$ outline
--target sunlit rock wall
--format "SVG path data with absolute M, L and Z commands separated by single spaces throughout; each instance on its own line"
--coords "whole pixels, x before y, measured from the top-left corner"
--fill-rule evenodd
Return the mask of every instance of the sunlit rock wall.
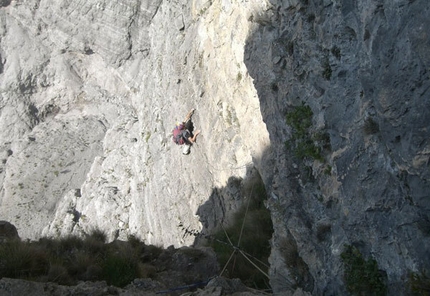
M 96 227 L 107 231 L 110 239 L 126 239 L 130 233 L 150 243 L 176 246 L 193 243 L 194 237 L 184 236 L 184 228 L 200 231 L 202 218 L 197 213 L 199 207 L 206 202 L 216 189 L 226 185 L 230 177 L 245 178 L 248 170 L 260 163 L 263 152 L 269 144 L 267 131 L 260 112 L 257 94 L 244 62 L 244 44 L 250 32 L 256 25 L 248 20 L 254 12 L 266 9 L 267 4 L 256 1 L 238 3 L 193 1 L 125 1 L 13 1 L 1 9 L 1 140 L 2 161 L 1 168 L 1 217 L 16 225 L 22 238 L 38 239 L 42 234 L 53 236 L 87 232 Z M 171 131 L 177 121 L 181 121 L 191 108 L 195 108 L 194 127 L 203 130 L 189 156 L 184 156 L 171 139 Z M 224 220 L 224 213 L 239 206 L 241 198 L 234 189 L 220 210 L 219 220 Z

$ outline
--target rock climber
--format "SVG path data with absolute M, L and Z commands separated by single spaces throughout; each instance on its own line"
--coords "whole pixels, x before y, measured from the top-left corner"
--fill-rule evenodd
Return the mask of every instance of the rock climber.
M 191 118 L 194 113 L 195 109 L 193 108 L 187 115 L 182 123 L 177 123 L 175 129 L 172 131 L 173 135 L 172 140 L 178 145 L 184 145 L 182 153 L 186 155 L 190 153 L 190 149 L 192 144 L 196 142 L 196 138 L 200 133 L 200 129 L 193 133 L 193 128 L 194 128 L 192 123 Z

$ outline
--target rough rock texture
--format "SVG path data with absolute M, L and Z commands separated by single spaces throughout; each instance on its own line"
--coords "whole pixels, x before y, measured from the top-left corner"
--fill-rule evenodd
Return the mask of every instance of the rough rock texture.
M 425 0 L 363 0 L 203 1 L 115 1 L 27 0 L 29 1 L 0 1 L 0 217 L 15 224 L 22 238 L 38 239 L 41 235 L 53 236 L 87 232 L 95 227 L 108 231 L 110 239 L 124 239 L 131 233 L 151 244 L 180 246 L 192 244 L 195 237 L 184 235 L 184 229 L 199 231 L 217 226 L 243 201 L 240 191 L 242 180 L 260 174 L 271 198 L 268 203 L 275 227 L 271 260 L 271 284 L 276 294 L 299 287 L 314 294 L 345 294 L 340 255 L 344 244 L 354 244 L 367 257 L 375 257 L 389 284 L 389 293 L 404 292 L 407 272 L 429 269 L 429 123 L 430 119 L 429 81 L 430 47 L 428 33 L 430 4 Z M 323 161 L 297 159 L 285 143 L 293 134 L 285 119 L 285 114 L 303 102 L 313 110 L 312 133 L 326 135 L 330 143 L 323 151 Z M 170 140 L 172 127 L 192 108 L 197 108 L 193 124 L 203 132 L 187 157 Z M 291 262 L 291 250 L 297 250 L 299 256 Z
M 64 286 L 51 283 L 42 283 L 6 278 L 0 279 L 0 294 L 5 295 L 49 296 L 52 295 L 99 295 L 146 296 L 165 294 L 168 295 L 184 295 L 205 296 L 238 295 L 266 295 L 268 294 L 249 289 L 236 280 L 230 280 L 223 278 L 217 278 L 210 281 L 206 287 L 193 292 L 185 292 L 180 290 L 172 291 L 166 290 L 163 285 L 150 279 L 137 279 L 131 284 L 124 288 L 118 288 L 113 286 L 109 286 L 104 282 L 82 282 L 75 286 Z M 293 296 L 305 296 L 305 294 L 301 294 L 297 291 Z
M 389 283 L 389 294 L 405 293 L 405 283 L 409 271 L 420 272 L 429 268 L 429 233 L 430 185 L 429 180 L 430 134 L 429 125 L 430 113 L 429 86 L 430 44 L 428 35 L 430 4 L 426 1 L 272 1 L 273 7 L 262 26 L 247 39 L 245 62 L 257 88 L 263 117 L 269 131 L 271 147 L 274 153 L 269 165 L 273 167 L 271 184 L 267 184 L 271 192 L 270 206 L 275 227 L 271 263 L 273 291 L 282 291 L 290 286 L 299 285 L 316 294 L 345 294 L 342 280 L 343 270 L 340 257 L 344 244 L 355 245 L 366 258 L 374 257 Z M 286 123 L 286 114 L 304 103 L 311 107 L 314 115 L 310 134 L 328 135 L 330 145 L 322 153 L 324 160 L 318 161 L 308 157 L 302 162 L 284 145 L 292 136 L 293 130 Z M 298 249 L 299 259 L 289 260 L 290 248 Z M 296 279 L 290 282 L 286 281 L 285 277 Z
M 193 244 L 194 237 L 184 235 L 182 226 L 199 231 L 201 225 L 197 210 L 211 195 L 214 188 L 226 186 L 229 177 L 244 178 L 254 159 L 259 159 L 268 142 L 268 133 L 260 115 L 258 98 L 243 61 L 244 43 L 253 24 L 247 21 L 253 10 L 261 10 L 261 5 L 254 2 L 235 4 L 195 1 L 190 3 L 135 0 L 124 3 L 120 1 L 12 1 L 10 5 L 1 9 L 1 117 L 1 216 L 16 225 L 22 237 L 36 239 L 43 234 L 52 236 L 86 232 L 95 227 L 108 231 L 110 239 L 124 239 L 131 233 L 152 244 L 179 246 Z M 197 109 L 194 119 L 195 128 L 203 131 L 189 157 L 184 157 L 171 140 L 171 131 L 177 121 L 181 121 L 192 107 Z M 226 201 L 224 211 L 238 207 L 237 201 Z M 233 35 L 230 28 L 236 26 Z

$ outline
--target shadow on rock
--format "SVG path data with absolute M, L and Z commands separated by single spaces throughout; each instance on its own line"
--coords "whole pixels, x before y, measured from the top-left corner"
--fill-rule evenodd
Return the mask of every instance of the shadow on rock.
M 248 168 L 247 176 L 243 179 L 231 177 L 225 187 L 214 189 L 208 201 L 199 208 L 197 212 L 204 229 L 196 235 L 195 245 L 207 245 L 212 247 L 217 255 L 222 271 L 222 275 L 231 278 L 240 278 L 243 283 L 249 287 L 270 290 L 268 275 L 268 258 L 270 254 L 270 241 L 273 231 L 273 227 L 270 214 L 265 205 L 267 199 L 265 186 L 258 171 L 254 168 Z
M 269 205 L 275 230 L 272 242 L 271 283 L 275 293 L 285 290 L 285 277 L 275 275 L 280 272 L 292 280 L 299 270 L 309 269 L 309 280 L 296 284 L 315 294 L 345 294 L 351 289 L 345 281 L 344 266 L 340 256 L 347 246 L 355 246 L 365 260 L 375 261 L 375 265 L 384 275 L 389 294 L 407 294 L 408 273 L 429 270 L 430 238 L 428 228 L 430 201 L 428 194 L 430 187 L 429 166 L 430 132 L 427 125 L 430 120 L 429 38 L 422 30 L 430 25 L 428 14 L 430 5 L 426 0 L 410 1 L 401 6 L 393 2 L 370 5 L 351 5 L 351 1 L 270 1 L 274 5 L 264 18 L 253 19 L 257 28 L 248 37 L 245 48 L 245 63 L 258 94 L 262 116 L 269 132 L 273 155 L 272 182 L 265 184 L 270 196 Z M 294 269 L 290 267 L 291 261 L 302 267 Z M 297 255 L 304 260 L 294 260 Z M 214 197 L 213 206 L 218 206 Z M 295 112 L 301 109 L 307 112 Z

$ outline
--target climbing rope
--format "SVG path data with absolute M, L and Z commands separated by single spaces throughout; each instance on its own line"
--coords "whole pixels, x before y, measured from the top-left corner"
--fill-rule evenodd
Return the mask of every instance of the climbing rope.
M 261 269 L 253 262 L 240 250 L 239 251 L 244 257 L 246 259 L 258 270 L 269 279 L 270 279 L 269 275 L 266 273 Z
M 248 212 L 251 197 L 249 197 L 243 221 L 242 222 L 241 229 L 239 237 L 237 246 L 233 245 L 233 244 L 230 238 L 223 225 L 221 223 L 221 226 L 225 234 L 230 246 L 233 248 L 233 251 L 220 274 L 220 276 L 223 274 L 235 253 L 238 252 L 247 260 L 259 271 L 265 276 L 269 279 L 270 279 L 269 275 L 265 272 L 252 261 L 245 252 L 240 249 L 240 243 L 242 236 L 245 223 Z M 252 196 L 253 191 L 253 187 L 252 185 L 250 196 Z M 262 263 L 261 261 L 257 259 L 258 263 Z M 265 264 L 262 264 L 266 267 L 269 267 Z M 234 265 L 233 268 L 234 270 Z
M 217 172 L 226 171 L 231 171 L 243 169 L 254 165 L 255 164 L 251 161 L 237 166 L 233 166 L 231 163 L 230 166 L 226 168 L 216 168 L 215 166 L 211 165 L 206 156 L 201 150 L 202 149 L 195 149 L 194 148 L 193 153 L 197 152 L 199 154 L 199 158 L 201 159 L 205 159 L 206 160 L 205 162 L 207 166 L 210 173 L 212 174 L 212 171 L 219 171 Z M 198 147 L 198 142 L 197 142 L 193 145 L 197 145 Z
M 248 212 L 249 206 L 253 191 L 254 183 L 251 188 L 250 197 L 249 196 L 247 206 L 244 218 L 242 223 L 241 230 L 239 238 L 237 247 L 241 246 L 240 245 L 241 238 L 242 236 L 245 223 L 247 214 Z
M 234 247 L 234 246 L 231 241 L 223 225 L 221 223 L 221 226 L 228 240 L 230 245 Z
M 226 269 L 230 261 L 236 252 L 235 249 L 230 256 L 228 260 L 224 266 L 223 270 L 221 271 L 220 276 L 222 276 L 222 275 Z
M 246 210 L 243 221 L 242 222 L 241 229 L 237 245 L 237 249 L 238 247 L 239 249 L 244 227 L 245 224 L 248 211 L 250 202 L 252 196 L 254 184 L 253 184 L 251 189 L 250 198 L 249 196 L 247 205 Z M 235 270 L 236 262 L 236 256 L 234 260 L 232 270 Z

